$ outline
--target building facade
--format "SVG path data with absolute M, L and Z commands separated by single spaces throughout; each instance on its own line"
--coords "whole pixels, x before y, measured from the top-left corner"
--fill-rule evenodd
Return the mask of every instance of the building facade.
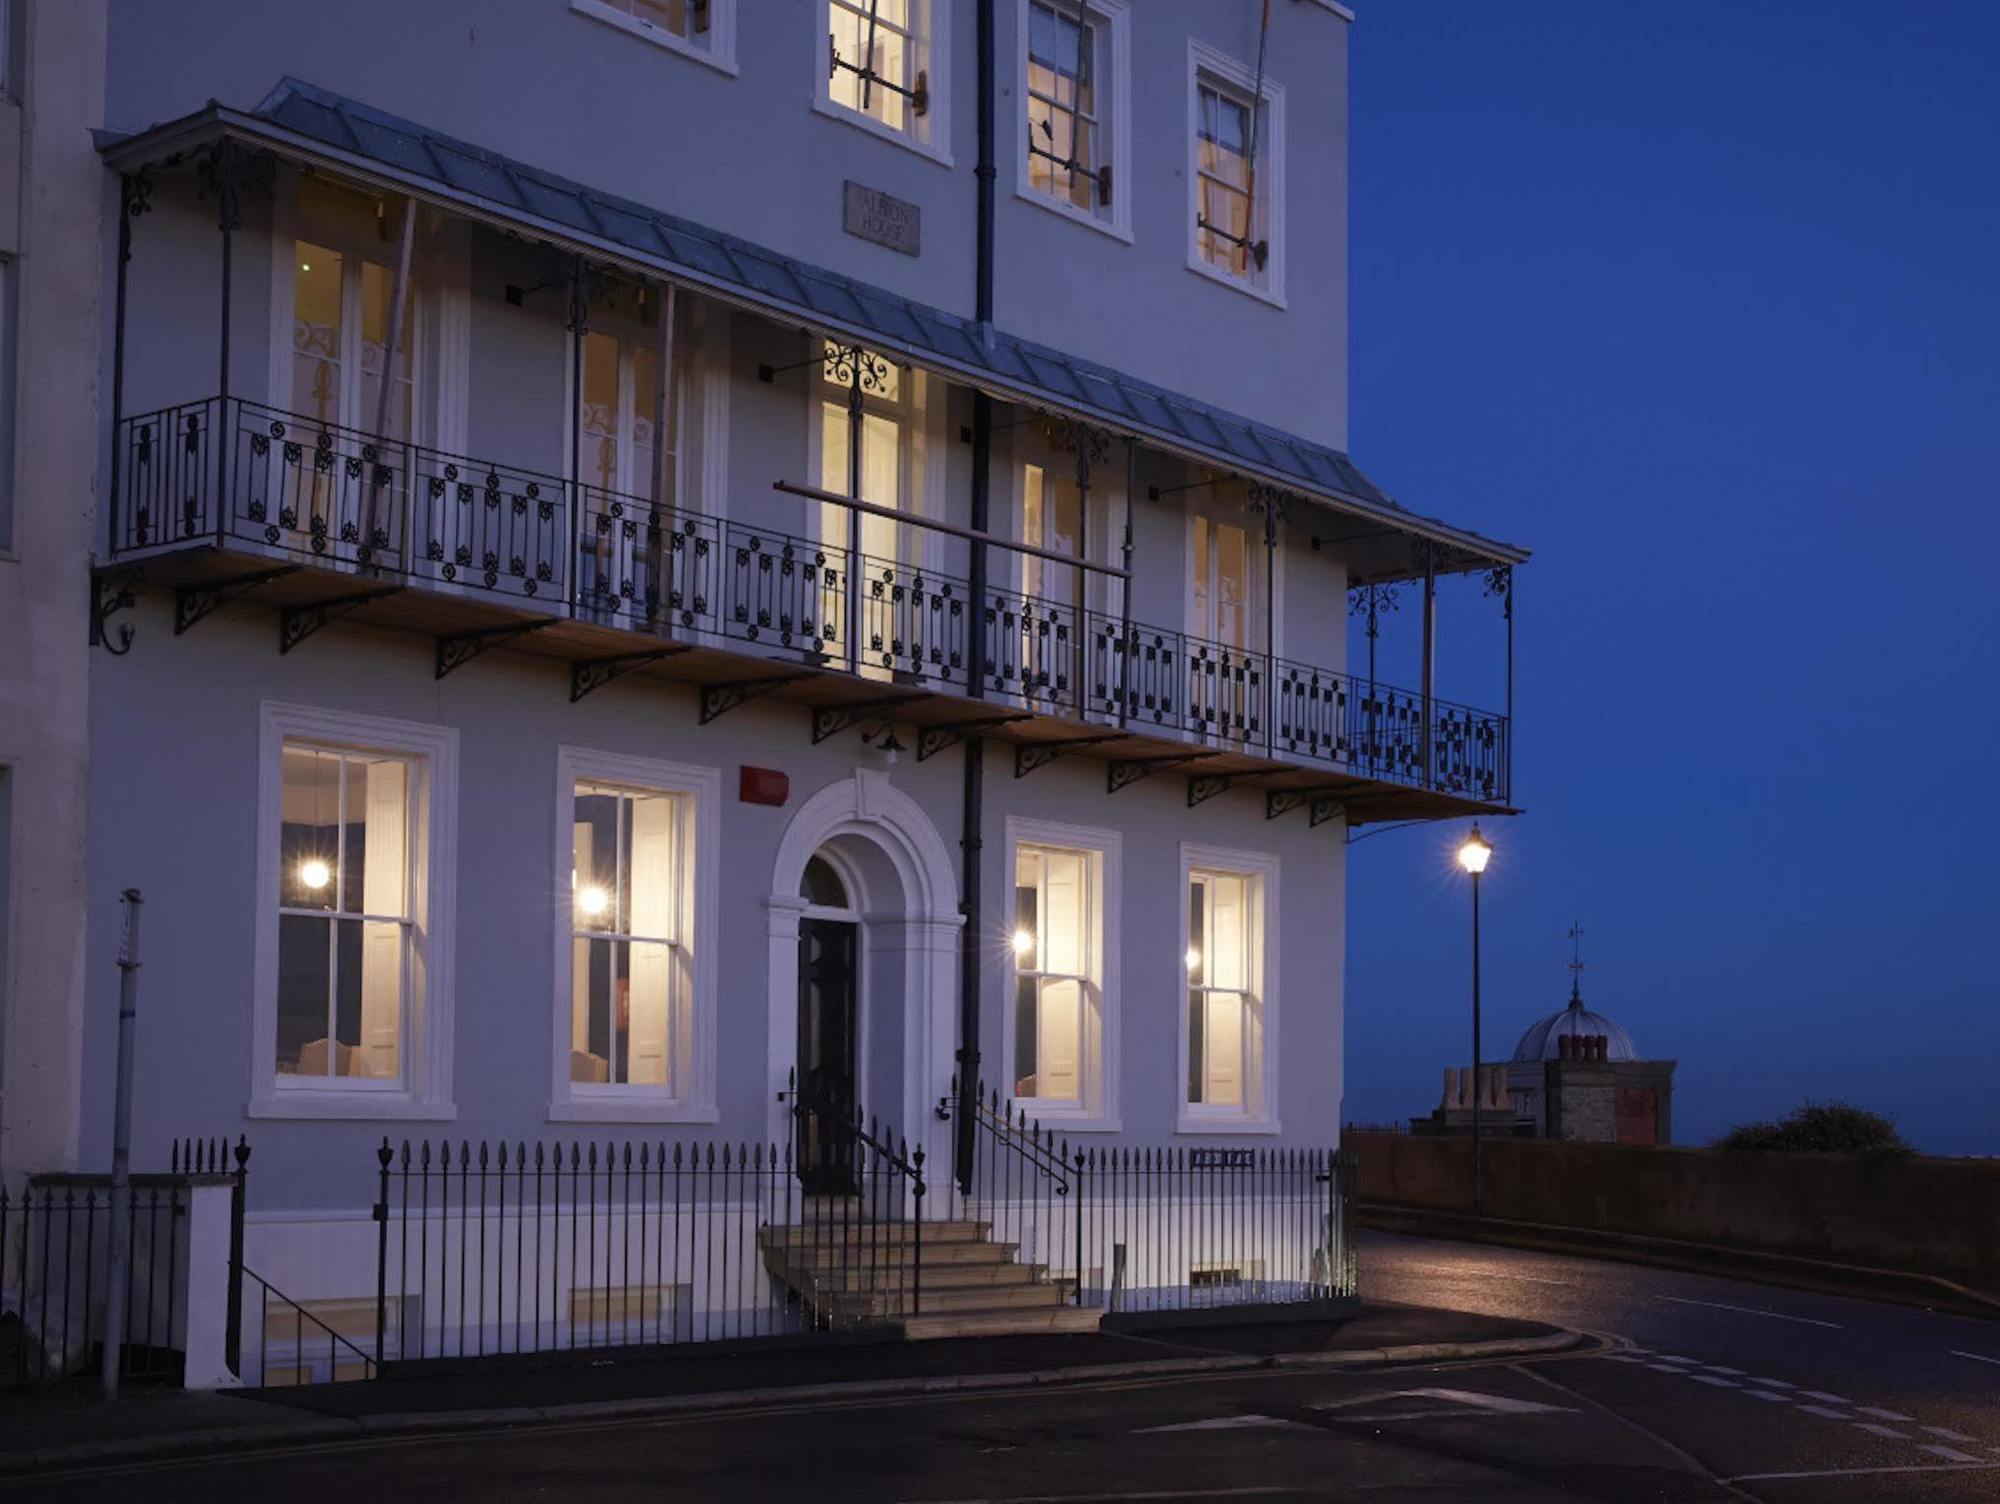
M 1346 14 L 1337 5 L 1046 0 L 511 0 L 504 4 L 205 7 L 198 37 L 171 6 L 110 6 L 101 207 L 123 236 L 101 375 L 110 399 L 95 547 L 99 596 L 126 651 L 90 665 L 89 922 L 114 934 L 122 889 L 148 900 L 136 1134 L 249 1134 L 257 1154 L 252 1261 L 287 1290 L 335 1300 L 372 1275 L 378 1145 L 416 1140 L 797 1143 L 801 1098 L 861 1106 L 944 1178 L 969 1180 L 969 1081 L 1081 1144 L 1330 1147 L 1340 1124 L 1346 830 L 1356 823 L 1505 810 L 1512 800 L 1509 715 L 1445 700 L 1433 675 L 1437 592 L 1489 593 L 1500 633 L 1522 551 L 1397 507 L 1346 458 Z M 116 970 L 97 944 L 83 997 L 82 1157 L 104 1154 Z M 1397 588 L 1420 598 L 1421 682 L 1396 689 L 1374 680 L 1375 604 Z

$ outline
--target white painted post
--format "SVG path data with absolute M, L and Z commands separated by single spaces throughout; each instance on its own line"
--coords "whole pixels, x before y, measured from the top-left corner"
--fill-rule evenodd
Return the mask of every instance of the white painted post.
M 232 1204 L 233 1189 L 227 1177 L 197 1179 L 187 1190 L 187 1242 L 184 1259 L 185 1280 L 183 1351 L 185 1355 L 184 1389 L 211 1390 L 238 1387 L 242 1380 L 231 1370 L 226 1356 L 229 1319 Z

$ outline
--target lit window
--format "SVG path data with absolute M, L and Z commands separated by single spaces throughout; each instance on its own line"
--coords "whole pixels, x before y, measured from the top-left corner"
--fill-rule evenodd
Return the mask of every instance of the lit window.
M 931 0 L 819 0 L 825 37 L 818 101 L 822 109 L 933 153 L 942 149 L 943 134 L 937 123 L 939 99 L 933 84 L 932 54 L 943 55 L 942 40 L 935 29 L 950 9 Z
M 681 891 L 677 801 L 672 794 L 619 788 L 582 780 L 574 791 L 571 890 L 571 1081 L 580 1085 L 645 1086 L 673 1095 L 675 1017 L 686 1005 L 686 970 L 679 943 Z
M 1089 984 L 1089 958 L 1092 903 L 1087 852 L 1022 845 L 1016 855 L 1015 930 L 1012 938 L 1016 975 L 1014 1096 L 1080 1104 L 1085 1008 Z
M 279 911 L 276 1070 L 280 1076 L 399 1081 L 411 932 L 410 858 L 411 768 L 407 758 L 286 742 L 282 755 L 283 815 L 278 862 Z
M 1122 201 L 1114 189 L 1114 164 L 1122 153 L 1124 117 L 1122 87 L 1127 71 L 1127 10 L 1121 0 L 1023 0 L 1024 61 L 1022 74 L 1024 195 L 1124 234 L 1127 230 Z
M 1276 300 L 1282 296 L 1283 94 L 1267 75 L 1260 97 L 1255 73 L 1193 44 L 1190 264 L 1195 268 Z
M 1184 1128 L 1231 1121 L 1265 1124 L 1275 1119 L 1266 1042 L 1272 1031 L 1268 989 L 1272 965 L 1265 912 L 1276 891 L 1277 861 L 1265 855 L 1184 846 L 1186 925 L 1179 965 L 1186 979 Z
M 821 489 L 897 511 L 906 510 L 914 416 L 904 371 L 873 351 L 825 342 L 822 357 L 819 444 Z M 875 635 L 870 628 L 885 627 L 880 598 L 851 592 L 852 580 L 886 581 L 898 578 L 908 549 L 903 526 L 881 515 L 822 501 L 819 508 L 819 536 L 832 566 L 821 575 L 818 637 L 824 654 L 838 660 Z M 894 664 L 864 651 L 854 660 L 856 671 L 875 678 L 890 678 Z
M 734 45 L 735 0 L 570 0 L 571 9 L 666 48 L 734 73 Z

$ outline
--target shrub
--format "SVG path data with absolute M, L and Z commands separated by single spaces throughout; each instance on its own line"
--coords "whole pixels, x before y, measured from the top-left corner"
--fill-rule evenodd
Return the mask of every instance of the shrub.
M 1717 1141 L 1716 1147 L 1728 1150 L 1869 1153 L 1907 1155 L 1915 1152 L 1898 1132 L 1892 1119 L 1843 1102 L 1815 1103 L 1810 1101 L 1776 1122 L 1755 1122 L 1739 1126 Z

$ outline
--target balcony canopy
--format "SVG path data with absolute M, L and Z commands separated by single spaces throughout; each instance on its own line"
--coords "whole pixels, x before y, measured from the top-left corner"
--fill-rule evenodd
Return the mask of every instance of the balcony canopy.
M 1188 459 L 1298 496 L 1345 520 L 1329 541 L 1346 544 L 1355 584 L 1421 574 L 1411 542 L 1436 544 L 1440 571 L 1466 571 L 1522 563 L 1527 552 L 1409 512 L 1388 498 L 1342 453 L 1117 372 L 927 306 L 466 143 L 288 77 L 247 114 L 213 102 L 191 115 L 130 136 L 101 135 L 99 146 L 110 167 L 127 172 L 157 166 L 224 138 L 354 177 L 649 274 L 963 380 L 999 398 L 1076 416 Z

